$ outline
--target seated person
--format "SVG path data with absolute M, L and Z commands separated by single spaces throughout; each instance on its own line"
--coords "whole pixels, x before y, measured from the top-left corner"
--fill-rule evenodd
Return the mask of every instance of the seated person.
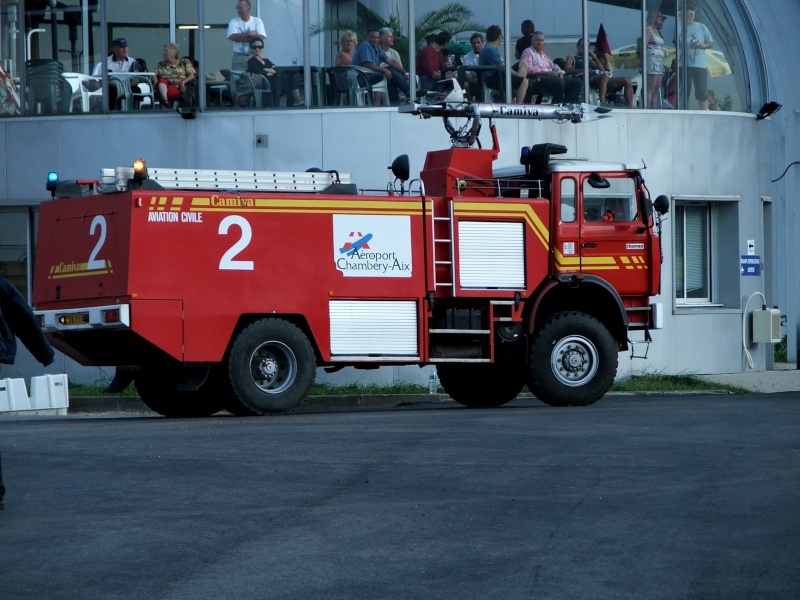
M 560 104 L 564 102 L 573 103 L 579 102 L 581 87 L 581 80 L 571 77 L 566 77 L 566 72 L 553 62 L 545 51 L 545 34 L 538 31 L 533 34 L 531 45 L 523 53 L 520 60 L 520 64 L 525 64 L 528 78 L 532 79 L 530 87 L 532 93 L 552 96 L 553 103 Z
M 167 106 L 172 100 L 181 99 L 187 102 L 191 102 L 190 92 L 188 92 L 187 85 L 196 78 L 196 71 L 190 59 L 186 58 L 179 58 L 180 52 L 180 45 L 173 43 L 165 44 L 163 54 L 164 60 L 159 63 L 156 69 L 157 87 L 158 92 L 157 99 L 162 106 Z
M 112 41 L 110 48 L 111 52 L 106 59 L 106 67 L 108 73 L 146 72 L 146 65 L 143 60 L 130 58 L 128 44 L 126 38 L 117 38 Z M 116 110 L 118 95 L 116 84 L 112 81 L 109 86 L 109 110 Z M 102 85 L 100 80 L 85 80 L 84 85 L 90 91 L 95 91 L 100 89 Z M 141 89 L 138 85 L 142 82 L 137 78 L 132 78 L 130 82 L 131 91 L 140 95 Z M 91 75 L 99 78 L 102 74 L 102 63 L 96 63 Z
M 250 43 L 251 57 L 247 63 L 247 72 L 262 75 L 267 78 L 271 91 L 278 89 L 276 85 L 277 70 L 275 64 L 267 58 L 263 57 L 264 41 L 255 41 Z M 303 106 L 304 102 L 301 96 L 302 79 L 302 75 L 295 73 L 286 73 L 281 83 L 291 90 L 293 106 Z
M 352 64 L 375 72 L 369 75 L 370 83 L 379 83 L 385 77 L 388 83 L 390 96 L 398 98 L 401 91 L 408 97 L 410 90 L 408 80 L 409 74 L 402 65 L 385 53 L 379 46 L 380 40 L 379 30 L 373 28 L 368 33 L 368 39 L 358 45 L 354 54 Z M 375 99 L 377 104 L 381 97 L 377 93 Z M 388 67 L 382 67 L 380 63 L 387 63 Z
M 462 56 L 461 61 L 462 66 L 474 66 L 479 64 L 479 56 L 485 43 L 482 33 L 473 33 L 470 39 L 470 43 L 472 47 L 471 51 Z M 465 90 L 469 98 L 474 99 L 479 83 L 477 72 L 466 70 L 464 74 Z
M 340 50 L 335 59 L 335 66 L 350 66 L 352 63 L 353 53 L 357 45 L 357 36 L 352 30 L 346 30 L 340 37 Z
M 479 65 L 495 65 L 499 67 L 502 74 L 505 74 L 505 64 L 499 52 L 498 48 L 502 39 L 502 32 L 499 26 L 492 25 L 487 29 L 486 42 L 479 56 Z M 517 89 L 516 98 L 516 103 L 523 103 L 528 91 L 528 81 L 526 77 L 527 67 L 524 61 L 520 61 L 519 70 L 511 69 L 512 77 L 512 89 Z M 503 90 L 503 83 L 497 80 L 497 73 L 493 73 L 486 76 L 486 82 L 492 89 L 499 90 Z
M 589 73 L 589 84 L 592 89 L 597 89 L 600 102 L 604 102 L 606 97 L 608 85 L 609 77 L 604 65 L 595 53 L 590 50 L 588 53 Z M 582 83 L 584 72 L 584 47 L 583 38 L 577 40 L 577 51 L 575 55 L 571 55 L 566 58 L 564 69 L 567 75 L 578 78 Z
M 420 89 L 425 92 L 436 89 L 437 81 L 447 78 L 451 78 L 455 76 L 455 72 L 445 73 L 446 63 L 443 51 L 448 47 L 451 37 L 450 33 L 445 31 L 438 32 L 431 44 L 427 45 L 417 54 L 416 71 L 420 79 Z
M 600 53 L 596 55 L 604 67 L 606 72 L 610 75 L 608 80 L 606 101 L 612 103 L 616 92 L 623 90 L 625 101 L 625 106 L 629 108 L 634 108 L 634 85 L 629 77 L 620 77 L 613 75 L 616 69 L 611 55 Z

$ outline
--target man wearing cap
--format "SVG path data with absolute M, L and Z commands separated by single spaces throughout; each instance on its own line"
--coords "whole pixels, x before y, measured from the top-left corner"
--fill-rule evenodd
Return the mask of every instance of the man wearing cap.
M 250 43 L 259 40 L 263 41 L 267 37 L 263 21 L 259 18 L 251 15 L 251 0 L 239 0 L 236 5 L 237 17 L 232 19 L 229 23 L 227 31 L 227 38 L 233 42 L 233 56 L 231 69 L 235 71 L 248 71 L 247 63 L 251 55 L 250 48 Z
M 129 56 L 128 41 L 124 38 L 115 38 L 111 44 L 111 51 L 106 60 L 108 72 L 133 72 L 137 71 L 136 60 Z M 92 73 L 93 77 L 102 75 L 102 63 L 98 63 L 94 68 Z
M 129 56 L 128 41 L 124 38 L 115 38 L 111 44 L 111 51 L 106 60 L 107 72 L 112 73 L 141 72 L 147 68 L 141 68 L 139 62 Z M 117 96 L 116 84 L 109 85 L 109 106 L 112 111 L 116 108 Z M 138 85 L 140 79 L 132 78 L 130 82 L 131 86 L 131 90 L 135 93 L 142 93 Z M 102 62 L 98 62 L 95 66 L 92 72 L 92 76 L 97 77 L 102 76 Z M 99 80 L 86 87 L 91 91 L 98 90 L 101 86 Z

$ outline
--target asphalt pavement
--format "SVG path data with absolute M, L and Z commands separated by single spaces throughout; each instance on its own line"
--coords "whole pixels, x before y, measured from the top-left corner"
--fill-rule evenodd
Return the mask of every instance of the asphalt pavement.
M 500 409 L 470 410 L 449 402 L 371 410 L 327 411 L 246 420 L 224 415 L 203 419 L 103 416 L 32 417 L 0 420 L 3 475 L 8 491 L 0 520 L 0 599 L 6 600 L 235 600 L 500 599 L 779 599 L 800 597 L 800 426 L 800 404 L 795 393 L 612 396 L 588 408 L 550 408 L 533 399 L 519 399 Z

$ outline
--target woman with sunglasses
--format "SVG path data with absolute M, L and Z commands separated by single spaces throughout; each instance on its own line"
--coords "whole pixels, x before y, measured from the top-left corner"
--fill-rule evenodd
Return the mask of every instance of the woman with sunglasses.
M 250 43 L 250 48 L 252 55 L 247 64 L 247 68 L 248 72 L 265 76 L 270 84 L 272 90 L 276 90 L 276 76 L 277 72 L 276 65 L 271 61 L 263 56 L 264 45 L 263 41 L 255 41 Z M 302 106 L 303 104 L 300 93 L 300 86 L 297 80 L 298 76 L 291 74 L 287 74 L 286 79 L 283 83 L 289 82 L 292 88 L 292 96 L 293 106 Z

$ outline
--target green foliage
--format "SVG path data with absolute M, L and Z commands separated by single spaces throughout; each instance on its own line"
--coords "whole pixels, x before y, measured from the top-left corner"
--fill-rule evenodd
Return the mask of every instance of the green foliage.
M 783 336 L 781 342 L 774 345 L 774 363 L 784 363 L 789 362 L 788 358 L 787 347 L 787 336 Z
M 644 371 L 625 378 L 616 380 L 612 386 L 611 391 L 636 393 L 643 392 L 694 391 L 724 390 L 736 394 L 754 393 L 742 388 L 705 380 L 692 374 L 681 373 L 677 374 L 667 374 L 660 372 L 652 372 Z
M 129 385 L 123 392 L 119 393 L 108 394 L 104 392 L 105 389 L 109 383 L 101 384 L 76 384 L 68 383 L 69 396 L 82 397 L 120 396 L 133 397 L 139 396 L 134 385 Z
M 357 383 L 341 386 L 334 386 L 326 384 L 317 384 L 313 386 L 310 395 L 313 396 L 328 396 L 332 395 L 336 396 L 349 395 L 371 395 L 382 394 L 386 395 L 407 394 L 424 394 L 428 393 L 427 387 L 408 383 L 401 383 L 388 386 L 381 386 L 373 384 L 366 385 Z
M 733 101 L 731 95 L 726 93 L 724 99 L 721 101 L 719 101 L 720 111 L 731 111 L 732 109 Z
M 406 26 L 399 15 L 399 8 L 395 8 L 395 12 L 386 19 L 374 11 L 367 10 L 367 16 L 356 21 L 349 19 L 324 19 L 318 24 L 311 27 L 311 36 L 327 32 L 338 36 L 347 29 L 355 32 L 359 43 L 365 40 L 368 30 L 377 24 L 389 27 L 393 30 L 395 39 L 394 48 L 400 55 L 405 65 L 409 62 L 409 40 Z M 473 12 L 468 7 L 454 1 L 437 10 L 428 12 L 418 17 L 415 29 L 416 52 L 425 45 L 425 36 L 441 31 L 448 31 L 454 36 L 459 33 L 476 31 L 485 33 L 486 29 L 485 25 L 472 21 Z

